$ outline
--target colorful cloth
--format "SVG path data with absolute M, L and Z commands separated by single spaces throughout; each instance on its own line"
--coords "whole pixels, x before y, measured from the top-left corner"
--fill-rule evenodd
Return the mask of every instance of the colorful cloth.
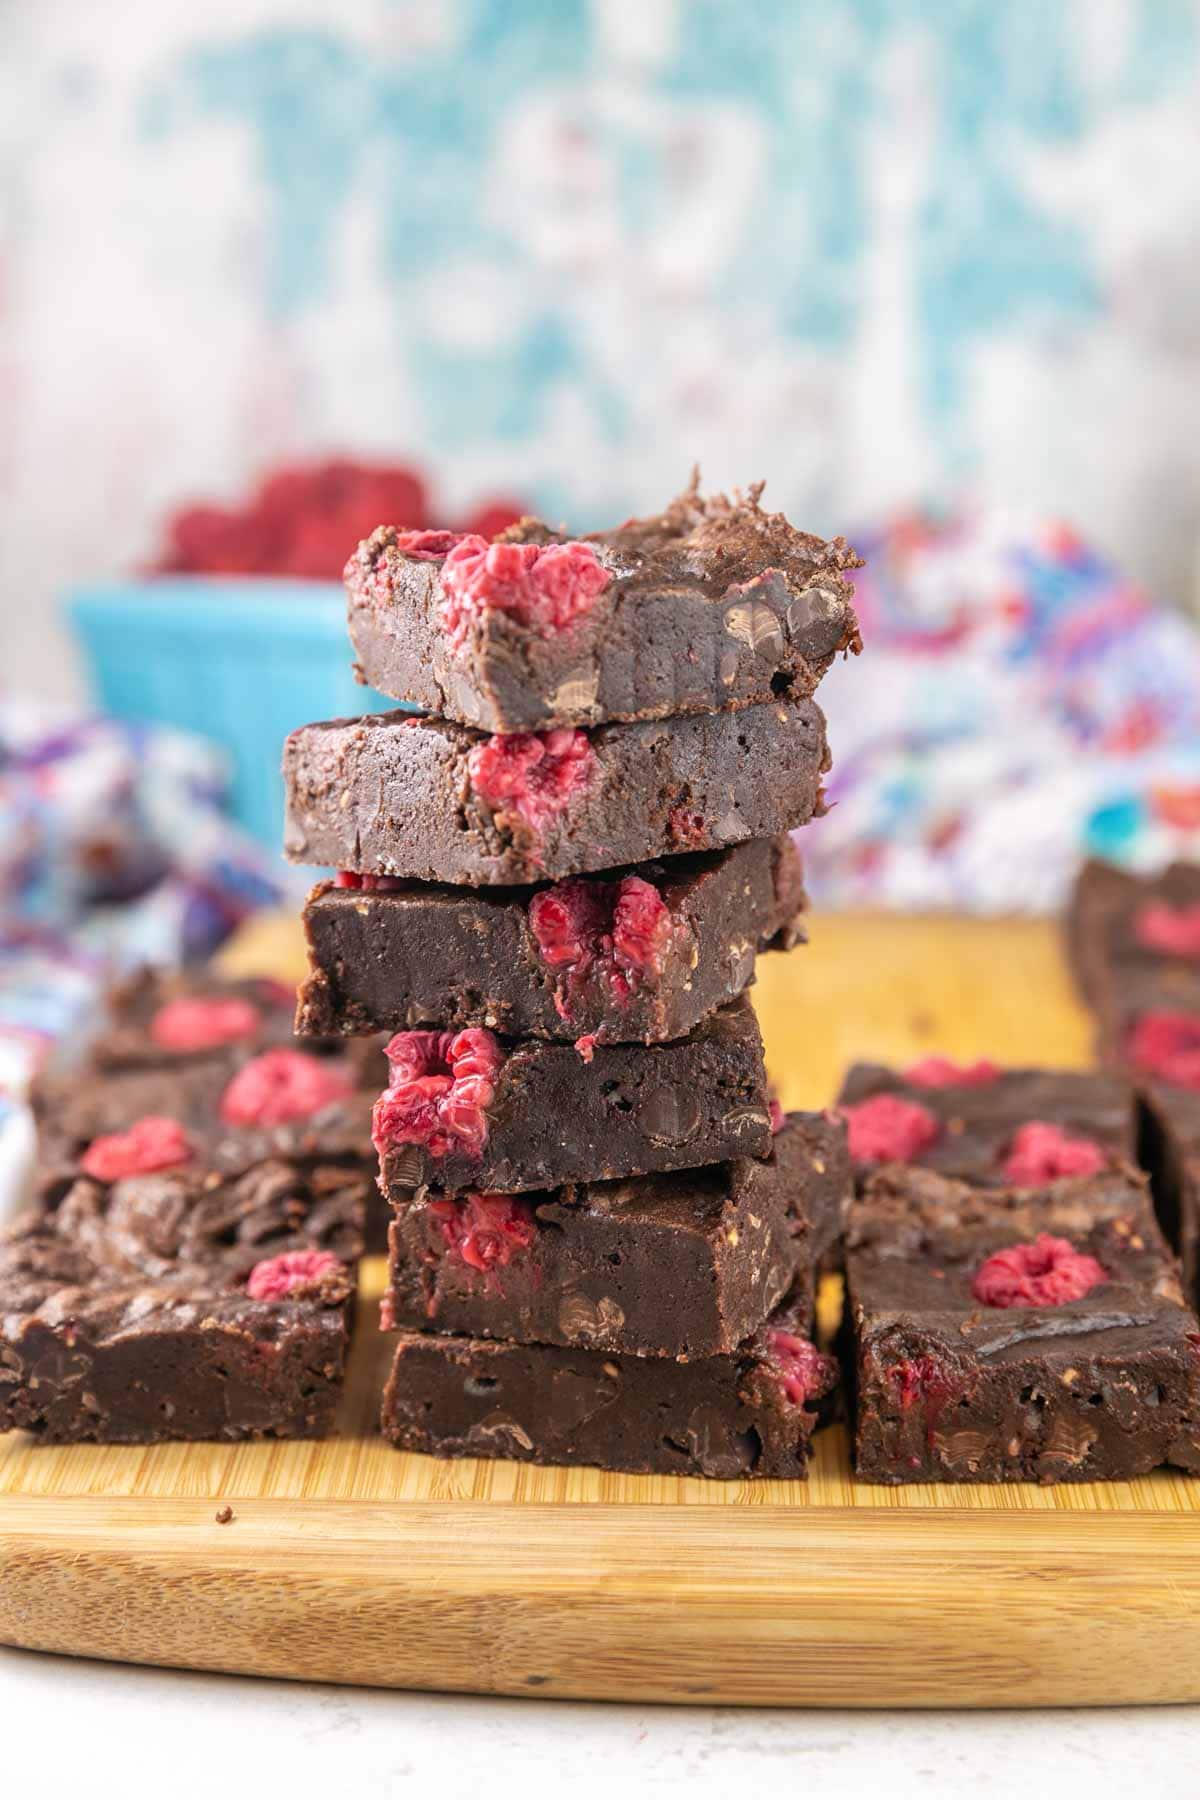
M 277 863 L 232 825 L 222 811 L 227 772 L 220 752 L 198 739 L 162 728 L 129 726 L 40 704 L 6 699 L 0 702 L 0 1088 L 16 1093 L 60 1036 L 86 1028 L 105 982 L 140 962 L 173 963 L 205 956 L 250 912 L 281 898 Z
M 1184 617 L 1157 605 L 1063 525 L 1035 525 L 1004 514 L 965 511 L 944 517 L 901 517 L 881 530 L 849 535 L 868 563 L 855 579 L 865 647 L 862 657 L 830 672 L 819 696 L 828 716 L 834 766 L 827 788 L 832 813 L 801 836 L 812 892 L 825 906 L 965 909 L 979 912 L 1052 911 L 1061 907 L 1081 858 L 1090 853 L 1141 868 L 1157 867 L 1174 856 L 1200 858 L 1200 636 Z

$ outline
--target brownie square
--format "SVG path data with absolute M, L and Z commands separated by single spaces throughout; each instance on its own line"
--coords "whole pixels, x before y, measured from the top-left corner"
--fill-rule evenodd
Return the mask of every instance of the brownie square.
M 823 714 L 810 699 L 782 699 L 732 712 L 542 733 L 490 737 L 445 720 L 397 712 L 307 725 L 290 734 L 283 753 L 287 809 L 285 851 L 290 860 L 357 873 L 474 886 L 521 885 L 638 863 L 681 852 L 719 849 L 747 840 L 772 837 L 805 823 L 822 809 L 821 779 L 830 766 Z
M 844 1128 L 832 1115 L 794 1113 L 784 1121 L 767 1160 L 743 1159 L 680 1173 L 643 1176 L 620 1182 L 571 1184 L 547 1194 L 449 1196 L 428 1188 L 398 1209 L 390 1229 L 389 1285 L 383 1301 L 383 1326 L 692 1359 L 730 1353 L 756 1330 L 789 1292 L 812 1304 L 816 1265 L 840 1231 L 851 1188 Z
M 216 1187 L 184 1170 L 142 1175 L 105 1185 L 84 1177 L 75 1181 L 56 1207 L 28 1213 L 0 1236 L 0 1431 L 25 1428 L 48 1442 L 150 1443 L 165 1440 L 320 1435 L 329 1429 L 340 1394 L 369 1183 L 365 1173 L 324 1165 L 297 1168 L 279 1160 L 263 1163 Z
M 744 996 L 708 1017 L 688 1037 L 664 1044 L 581 1047 L 535 1039 L 502 1040 L 488 1031 L 398 1033 L 388 1046 L 393 1081 L 376 1105 L 374 1127 L 382 1190 L 391 1203 L 402 1207 L 421 1186 L 506 1194 L 692 1167 L 770 1151 L 771 1133 L 761 1035 L 749 1000 Z
M 1172 1012 L 1200 1015 L 1200 866 L 1176 862 L 1155 876 L 1141 876 L 1094 860 L 1084 865 L 1073 890 L 1064 926 L 1068 957 L 1081 993 L 1096 1020 L 1098 1053 L 1104 1061 L 1119 1064 L 1137 1061 L 1131 1053 L 1130 1035 L 1139 1018 L 1149 1013 Z
M 691 1361 L 431 1334 L 401 1333 L 383 1401 L 382 1433 L 395 1447 L 445 1457 L 492 1457 L 565 1465 L 590 1464 L 603 1469 L 719 1478 L 805 1478 L 821 1402 L 836 1386 L 837 1365 L 810 1342 L 811 1316 L 805 1302 L 786 1303 L 736 1352 Z
M 1103 1166 L 1136 1160 L 1137 1113 L 1131 1084 L 1117 1076 L 1102 1073 L 998 1068 L 986 1061 L 960 1066 L 934 1056 L 901 1072 L 873 1064 L 856 1064 L 846 1076 L 837 1104 L 849 1126 L 851 1151 L 860 1179 L 885 1162 L 904 1162 L 983 1186 L 1034 1185 L 1074 1171 L 1072 1164 Z M 1036 1125 L 1049 1126 L 1050 1133 L 1028 1131 Z
M 799 918 L 805 903 L 799 859 L 790 838 L 782 837 L 531 888 L 468 889 L 394 879 L 383 892 L 366 876 L 318 884 L 303 913 L 312 972 L 301 989 L 298 1022 L 303 1033 L 315 1035 L 434 1026 L 441 1028 L 486 1027 L 503 1034 L 603 1043 L 664 1041 L 685 1036 L 711 1012 L 740 994 L 754 979 L 757 952 L 790 948 L 804 936 Z
M 1200 1470 L 1200 1365 L 1196 1319 L 1182 1299 L 1177 1266 L 1157 1231 L 1144 1179 L 1130 1170 L 1112 1170 L 1035 1189 L 980 1189 L 925 1170 L 892 1166 L 872 1177 L 851 1211 L 847 1242 L 847 1271 L 856 1368 L 856 1470 L 870 1481 L 1043 1482 L 1128 1479 L 1168 1462 Z
M 734 498 L 700 496 L 694 484 L 661 513 L 574 541 L 530 518 L 509 529 L 492 548 L 480 537 L 382 527 L 362 544 L 346 569 L 350 631 L 362 679 L 380 691 L 440 716 L 499 733 L 703 712 L 812 692 L 835 654 L 860 647 L 846 572 L 859 560 L 840 538 L 828 544 L 761 509 L 757 488 Z

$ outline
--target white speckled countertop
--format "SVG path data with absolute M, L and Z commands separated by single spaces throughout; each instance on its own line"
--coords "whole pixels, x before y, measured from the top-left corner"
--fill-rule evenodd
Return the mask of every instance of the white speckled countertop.
M 353 1690 L 133 1668 L 0 1651 L 0 1717 L 6 1722 L 6 1770 L 11 1778 L 25 1746 L 31 1751 L 29 1784 L 54 1795 L 122 1796 L 122 1800 L 237 1800 L 253 1795 L 301 1796 L 349 1792 L 364 1800 L 428 1792 L 443 1800 L 533 1800 L 566 1792 L 572 1800 L 676 1794 L 695 1800 L 778 1794 L 782 1800 L 928 1797 L 938 1795 L 1105 1800 L 1152 1792 L 1182 1796 L 1197 1792 L 1200 1707 L 980 1714 L 745 1711 L 574 1704 Z

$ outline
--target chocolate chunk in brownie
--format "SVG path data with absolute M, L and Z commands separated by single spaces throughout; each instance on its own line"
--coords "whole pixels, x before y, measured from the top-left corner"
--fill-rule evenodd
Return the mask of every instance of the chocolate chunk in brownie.
M 314 888 L 304 912 L 312 973 L 301 989 L 297 1026 L 305 1035 L 481 1025 L 508 1035 L 613 1043 L 679 1038 L 753 982 L 757 952 L 790 947 L 802 938 L 800 915 L 805 902 L 799 859 L 790 838 L 781 837 L 533 888 L 475 890 L 395 880 L 382 892 L 371 877 L 347 876 Z
M 350 631 L 362 679 L 391 697 L 485 731 L 508 733 L 706 712 L 812 693 L 835 655 L 860 648 L 847 572 L 860 564 L 843 539 L 826 542 L 761 509 L 761 484 L 734 498 L 700 496 L 696 481 L 661 514 L 575 540 L 526 518 L 491 545 L 477 536 L 382 527 L 361 545 L 346 570 Z
M 383 1303 L 384 1328 L 431 1329 L 473 1337 L 568 1345 L 648 1355 L 693 1358 L 731 1353 L 794 1291 L 812 1303 L 816 1263 L 840 1227 L 851 1185 L 844 1129 L 831 1115 L 794 1113 L 783 1124 L 767 1161 L 745 1158 L 683 1173 L 644 1176 L 621 1182 L 570 1184 L 552 1193 L 447 1195 L 424 1189 L 397 1211 L 390 1232 L 389 1285 Z
M 886 1162 L 911 1163 L 984 1186 L 1033 1185 L 1136 1158 L 1136 1113 L 1131 1087 L 1118 1077 L 1095 1073 L 999 1068 L 985 1060 L 960 1065 L 941 1057 L 929 1057 L 900 1072 L 872 1064 L 854 1065 L 845 1080 L 837 1105 L 848 1121 L 852 1155 L 861 1175 Z
M 717 849 L 799 827 L 822 809 L 821 780 L 829 765 L 823 716 L 814 701 L 785 699 L 732 712 L 652 722 L 490 737 L 446 721 L 396 713 L 308 725 L 291 734 L 283 752 L 287 796 L 286 853 L 291 860 L 360 873 L 475 886 L 529 884 L 689 851 Z
M 600 1046 L 583 1054 L 572 1046 L 538 1039 L 504 1040 L 485 1030 L 398 1033 L 388 1045 L 392 1082 L 376 1104 L 374 1130 L 383 1192 L 394 1205 L 407 1205 L 413 1189 L 426 1185 L 506 1194 L 692 1167 L 770 1151 L 771 1136 L 761 1034 L 746 996 L 712 1014 L 686 1038 L 664 1044 Z
M 1183 1303 L 1177 1266 L 1158 1232 L 1143 1177 L 1119 1167 L 1034 1189 L 980 1189 L 925 1170 L 892 1167 L 875 1175 L 851 1210 L 846 1249 L 850 1312 L 856 1348 L 856 1472 L 872 1481 L 1041 1482 L 1127 1479 L 1169 1462 L 1200 1471 L 1200 1364 L 1196 1318 Z
M 215 1187 L 186 1169 L 139 1175 L 110 1184 L 79 1177 L 55 1208 L 27 1214 L 0 1236 L 0 1430 L 24 1428 L 51 1442 L 146 1443 L 167 1440 L 320 1435 L 329 1429 L 340 1392 L 369 1181 L 366 1173 L 319 1164 L 303 1168 L 273 1159 Z
M 401 1333 L 383 1401 L 382 1432 L 396 1447 L 446 1457 L 485 1457 L 716 1478 L 805 1476 L 820 1403 L 836 1384 L 836 1364 L 810 1341 L 811 1317 L 803 1302 L 784 1302 L 764 1327 L 733 1353 L 684 1362 L 668 1358 L 440 1335 Z

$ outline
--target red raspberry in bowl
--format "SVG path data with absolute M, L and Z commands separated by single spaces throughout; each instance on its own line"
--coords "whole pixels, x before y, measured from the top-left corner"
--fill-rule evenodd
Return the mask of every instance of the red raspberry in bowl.
M 229 1082 L 220 1101 L 220 1117 L 229 1126 L 270 1128 L 309 1118 L 328 1106 L 347 1098 L 352 1092 L 352 1082 L 340 1068 L 307 1053 L 288 1048 L 278 1048 L 267 1051 L 247 1063 Z
M 1031 1242 L 1018 1243 L 993 1254 L 979 1268 L 972 1282 L 972 1294 L 983 1304 L 999 1308 L 1060 1305 L 1081 1298 L 1109 1278 L 1098 1260 L 1077 1250 L 1069 1241 L 1043 1233 Z
M 1040 1121 L 1032 1121 L 1020 1127 L 1014 1136 L 1002 1165 L 1006 1178 L 1017 1186 L 1032 1186 L 1070 1176 L 1095 1174 L 1107 1166 L 1108 1159 L 1102 1148 L 1091 1139 L 1071 1136 L 1056 1125 Z
M 829 1391 L 836 1380 L 836 1364 L 808 1339 L 780 1329 L 770 1329 L 766 1332 L 767 1360 L 778 1377 L 785 1397 L 789 1403 L 801 1406 Z
M 592 547 L 578 541 L 548 545 L 487 542 L 482 536 L 461 536 L 446 554 L 441 577 L 444 598 L 440 616 L 453 650 L 465 645 L 474 622 L 489 610 L 501 611 L 544 637 L 560 631 L 589 612 L 611 578 Z
M 515 813 L 533 832 L 539 832 L 566 809 L 572 798 L 586 786 L 595 756 L 585 731 L 562 728 L 543 733 L 496 734 L 475 745 L 468 755 L 468 773 L 473 790 L 496 815 Z
M 940 1132 L 939 1122 L 926 1108 L 892 1094 L 880 1093 L 860 1103 L 840 1108 L 847 1124 L 849 1151 L 856 1162 L 909 1161 L 936 1142 Z
M 1166 955 L 1189 959 L 1200 959 L 1200 903 L 1176 908 L 1164 902 L 1147 902 L 1134 916 L 1132 930 L 1137 941 L 1147 948 Z
M 254 1037 L 262 1026 L 262 1016 L 258 1009 L 246 999 L 234 996 L 222 997 L 182 996 L 165 1003 L 155 1014 L 150 1025 L 150 1037 L 162 1048 L 179 1052 L 203 1051 Z
M 941 1056 L 930 1056 L 911 1065 L 903 1071 L 904 1078 L 909 1084 L 928 1088 L 979 1087 L 991 1084 L 1001 1072 L 998 1066 L 989 1060 L 982 1059 L 970 1064 L 960 1064 Z
M 1128 1036 L 1126 1046 L 1128 1060 L 1139 1070 L 1158 1075 L 1171 1084 L 1200 1091 L 1200 1016 L 1167 1010 L 1146 1012 L 1137 1019 Z
M 475 1027 L 458 1032 L 408 1031 L 396 1034 L 385 1048 L 391 1071 L 389 1087 L 376 1101 L 373 1113 L 373 1142 L 381 1155 L 398 1145 L 415 1144 L 424 1147 L 433 1158 L 446 1155 L 452 1148 L 479 1157 L 489 1136 L 487 1110 L 495 1096 L 495 1080 L 505 1056 L 498 1039 L 489 1031 Z
M 343 1268 L 341 1261 L 330 1252 L 310 1249 L 283 1253 L 259 1262 L 251 1269 L 246 1285 L 249 1297 L 261 1301 L 282 1299 L 320 1286 L 325 1277 Z
M 561 1017 L 569 1019 L 573 1000 L 592 976 L 603 982 L 612 1000 L 621 1006 L 643 985 L 654 985 L 661 977 L 673 930 L 670 912 L 656 887 L 641 877 L 629 876 L 617 883 L 568 879 L 535 894 L 529 904 L 530 927 L 543 962 L 564 974 L 555 991 L 555 1002 Z
M 532 1245 L 537 1233 L 532 1204 L 521 1197 L 497 1193 L 469 1193 L 430 1202 L 429 1213 L 436 1219 L 448 1255 L 481 1272 L 507 1265 Z
M 192 1156 L 192 1146 L 181 1125 L 169 1116 L 149 1115 L 137 1121 L 126 1132 L 101 1135 L 94 1139 L 82 1157 L 80 1166 L 86 1174 L 99 1181 L 114 1182 L 122 1178 L 161 1171 L 188 1163 Z

